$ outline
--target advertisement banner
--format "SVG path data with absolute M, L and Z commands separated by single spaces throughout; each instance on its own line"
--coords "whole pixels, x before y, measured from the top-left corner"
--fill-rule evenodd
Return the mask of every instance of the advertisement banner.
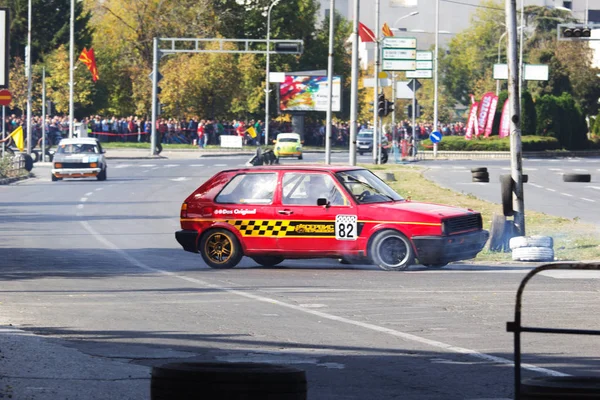
M 497 107 L 498 100 L 498 96 L 494 95 L 493 95 L 490 106 L 489 108 L 487 121 L 485 127 L 485 135 L 484 135 L 486 138 L 490 136 L 492 132 L 493 124 Z
M 280 83 L 279 90 L 279 106 L 281 111 L 327 111 L 328 99 L 328 76 L 286 75 L 284 82 Z M 332 106 L 332 111 L 337 112 L 341 111 L 341 76 L 333 76 Z
M 472 106 L 471 107 L 469 113 L 469 117 L 466 128 L 465 139 L 467 140 L 471 140 L 473 135 L 473 130 L 475 130 L 475 134 L 478 135 L 477 120 L 477 111 L 479 103 L 475 102 L 470 105 Z
M 496 95 L 492 92 L 488 92 L 483 95 L 480 104 L 478 118 L 478 124 L 479 128 L 483 131 L 486 126 L 487 117 L 488 115 L 492 99 Z
M 508 137 L 510 134 L 510 124 L 509 109 L 508 111 L 509 106 L 509 102 L 508 98 L 505 102 L 502 110 L 499 135 L 500 138 Z

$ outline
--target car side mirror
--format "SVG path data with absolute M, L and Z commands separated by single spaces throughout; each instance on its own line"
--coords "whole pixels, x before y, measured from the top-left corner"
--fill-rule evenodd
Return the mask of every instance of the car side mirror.
M 103 149 L 101 153 L 103 154 L 106 153 L 106 150 Z
M 319 206 L 323 206 L 328 207 L 329 205 L 329 203 L 327 199 L 325 198 L 318 198 L 317 201 L 317 205 Z

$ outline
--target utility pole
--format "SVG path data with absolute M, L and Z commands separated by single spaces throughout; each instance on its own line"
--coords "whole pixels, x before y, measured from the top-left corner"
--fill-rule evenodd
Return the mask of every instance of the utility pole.
M 378 110 L 376 104 L 379 92 L 379 66 L 380 62 L 379 57 L 379 28 L 380 12 L 379 8 L 380 4 L 380 0 L 375 0 L 375 32 L 374 65 L 374 91 L 373 100 L 374 106 L 373 129 L 373 164 L 379 164 L 378 154 L 378 150 L 380 142 L 380 135 L 378 129 Z
M 359 75 L 358 68 L 358 43 L 359 39 L 358 34 L 358 29 L 360 5 L 360 0 L 354 0 L 354 12 L 352 38 L 352 60 L 351 79 L 350 130 L 350 134 L 349 165 L 356 166 L 356 148 L 358 104 L 358 79 Z
M 331 164 L 332 115 L 332 101 L 333 79 L 333 72 L 334 30 L 335 0 L 330 0 L 329 43 L 328 68 L 328 98 L 326 120 L 326 124 L 325 159 L 325 164 Z
M 508 79 L 510 122 L 511 175 L 514 183 L 513 199 L 514 221 L 519 236 L 525 236 L 524 195 L 523 191 L 522 170 L 522 150 L 520 121 L 519 92 L 520 73 L 517 52 L 516 4 L 516 0 L 506 0 L 505 4 L 506 10 L 506 24 L 508 35 L 507 62 L 508 68 Z

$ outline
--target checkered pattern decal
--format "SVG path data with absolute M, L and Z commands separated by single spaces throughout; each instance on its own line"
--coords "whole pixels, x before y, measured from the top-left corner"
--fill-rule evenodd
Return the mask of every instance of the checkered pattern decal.
M 306 221 L 263 220 L 228 220 L 227 222 L 236 227 L 240 232 L 242 236 L 262 236 L 271 237 L 310 236 L 333 237 L 335 236 L 333 223 Z

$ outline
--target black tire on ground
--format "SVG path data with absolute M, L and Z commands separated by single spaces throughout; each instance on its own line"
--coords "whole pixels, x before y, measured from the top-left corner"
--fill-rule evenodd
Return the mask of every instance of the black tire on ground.
M 53 182 L 62 180 L 63 178 L 56 177 L 54 174 L 51 174 L 51 179 Z
M 487 172 L 473 172 L 472 175 L 473 178 L 489 178 L 489 173 Z
M 472 174 L 473 173 L 482 172 L 487 172 L 487 167 L 475 167 L 471 169 Z
M 241 246 L 235 235 L 229 231 L 224 229 L 211 229 L 202 235 L 200 242 L 199 251 L 204 261 L 209 267 L 217 269 L 223 269 L 234 268 L 240 261 L 243 255 Z
M 395 230 L 384 230 L 375 234 L 370 244 L 369 253 L 373 263 L 377 265 L 383 270 L 394 271 L 404 270 L 414 263 L 414 251 L 411 243 L 405 235 Z
M 25 169 L 29 172 L 33 169 L 33 164 L 34 162 L 32 156 L 28 154 L 24 154 L 23 152 L 22 157 L 23 157 L 25 161 L 25 166 L 24 164 Z
M 263 266 L 268 267 L 272 267 L 279 264 L 284 261 L 284 258 L 279 256 L 253 256 L 255 257 L 251 257 L 255 262 Z
M 300 160 L 304 159 L 303 158 L 303 155 L 299 155 L 298 158 Z
M 363 153 L 364 152 L 359 152 L 359 156 L 360 154 L 362 157 Z
M 477 178 L 473 177 L 472 180 L 472 182 L 483 183 L 489 183 L 489 178 Z
M 33 161 L 33 163 L 37 163 L 40 159 L 40 155 L 38 151 L 34 150 L 32 150 L 31 154 Z
M 107 171 L 106 166 L 105 168 L 101 170 L 101 171 L 97 176 L 97 180 L 100 181 L 105 181 L 107 178 Z
M 523 183 L 527 183 L 528 181 L 528 175 L 526 174 L 522 174 L 522 181 Z M 503 174 L 501 175 L 500 176 L 500 182 L 502 182 L 502 176 L 507 176 L 511 177 L 511 175 L 509 174 Z
M 307 388 L 306 375 L 304 371 L 286 366 L 262 363 L 192 362 L 171 363 L 153 367 L 151 379 L 151 400 L 179 400 L 197 398 L 208 400 L 235 400 L 239 399 L 252 400 L 266 399 L 277 400 L 305 400 L 307 395 Z
M 566 182 L 591 182 L 591 175 L 589 174 L 563 174 L 563 181 Z
M 504 216 L 510 216 L 514 215 L 512 200 L 513 186 L 513 181 L 511 176 L 507 174 L 500 175 L 501 191 L 501 196 L 503 211 Z
M 489 245 L 489 250 L 495 252 L 499 252 L 503 251 L 504 247 L 504 232 L 506 217 L 503 215 L 494 215 L 492 221 L 490 230 Z

